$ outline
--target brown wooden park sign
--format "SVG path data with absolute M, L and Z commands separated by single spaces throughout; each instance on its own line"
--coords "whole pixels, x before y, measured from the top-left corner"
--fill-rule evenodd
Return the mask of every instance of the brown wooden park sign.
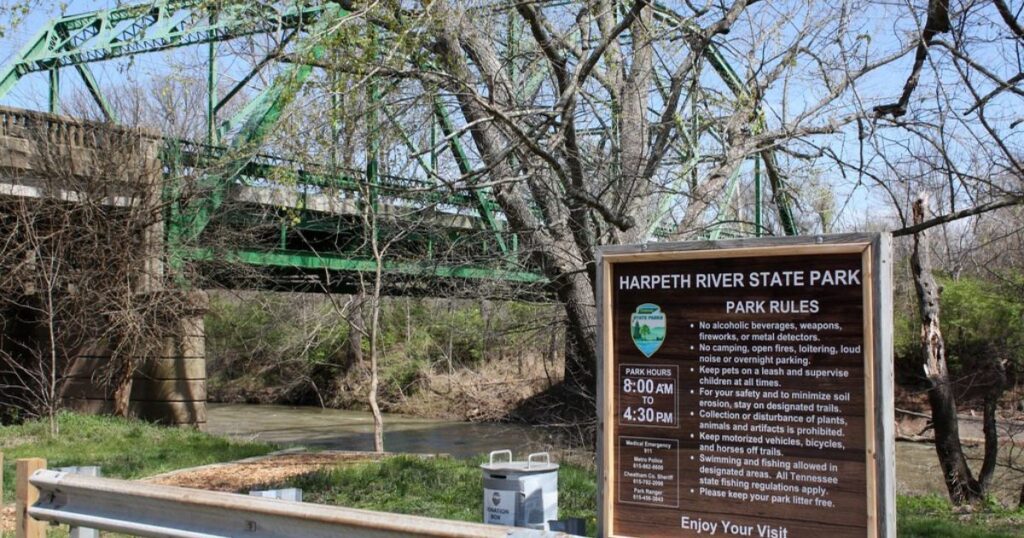
M 882 234 L 851 234 L 818 237 L 682 243 L 604 248 L 599 259 L 601 351 L 598 407 L 602 428 L 599 436 L 600 530 L 602 536 L 693 536 L 778 538 L 895 537 L 890 236 Z

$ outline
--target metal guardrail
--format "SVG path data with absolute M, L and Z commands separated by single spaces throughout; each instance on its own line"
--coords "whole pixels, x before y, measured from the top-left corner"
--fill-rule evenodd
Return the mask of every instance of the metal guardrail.
M 40 470 L 31 475 L 30 482 L 39 492 L 39 500 L 28 508 L 28 515 L 33 519 L 147 537 L 209 538 L 214 537 L 250 537 L 254 538 L 299 537 L 309 538 L 342 536 L 353 537 L 393 538 L 417 536 L 500 538 L 566 538 L 570 535 L 545 531 L 462 522 L 248 496 L 78 475 L 48 470 Z

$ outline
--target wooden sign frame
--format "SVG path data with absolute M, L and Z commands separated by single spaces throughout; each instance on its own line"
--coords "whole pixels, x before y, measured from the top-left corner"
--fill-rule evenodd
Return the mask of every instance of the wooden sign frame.
M 614 265 L 642 262 L 770 258 L 838 254 L 860 254 L 863 278 L 860 284 L 863 298 L 864 415 L 867 510 L 865 517 L 866 536 L 874 538 L 896 537 L 893 369 L 892 271 L 891 236 L 887 233 L 856 233 L 818 236 L 650 244 L 631 246 L 611 246 L 600 249 L 597 260 L 598 356 L 598 535 L 612 537 L 631 536 L 617 533 L 615 527 L 617 461 L 619 445 L 616 438 L 619 411 L 616 407 L 615 339 L 613 322 L 614 294 L 612 278 Z M 675 526 L 675 533 L 680 534 L 680 526 Z M 730 536 L 720 531 L 716 536 Z

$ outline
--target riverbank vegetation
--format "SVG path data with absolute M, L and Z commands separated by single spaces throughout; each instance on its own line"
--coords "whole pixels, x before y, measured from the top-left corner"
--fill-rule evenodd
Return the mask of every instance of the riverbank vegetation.
M 16 426 L 0 426 L 0 452 L 4 453 L 3 499 L 13 499 L 15 486 L 15 459 L 37 457 L 46 459 L 49 468 L 72 466 L 101 466 L 103 476 L 130 479 L 145 477 L 182 468 L 235 460 L 267 454 L 276 448 L 271 444 L 238 441 L 211 435 L 188 428 L 163 427 L 136 420 L 104 416 L 92 416 L 63 412 L 56 415 L 61 433 L 56 436 L 51 435 L 48 421 L 29 421 Z
M 385 298 L 382 305 L 381 404 L 385 411 L 441 419 L 470 420 L 545 419 L 515 414 L 521 403 L 561 382 L 565 348 L 563 319 L 557 305 L 475 300 L 450 300 L 411 298 Z M 322 296 L 260 293 L 231 294 L 214 293 L 206 320 L 209 390 L 212 401 L 306 405 L 365 410 L 365 387 L 369 379 L 366 365 L 350 359 L 353 328 Z M 997 267 L 991 264 L 986 275 L 979 270 L 940 273 L 944 307 L 942 330 L 946 337 L 950 372 L 963 411 L 982 407 L 986 388 L 978 376 L 988 371 L 989 357 L 999 356 L 1006 379 L 1001 408 L 1011 414 L 1021 403 L 1019 388 L 1024 352 L 1024 276 L 995 271 Z M 921 369 L 920 324 L 905 263 L 897 272 L 895 324 L 895 357 L 900 409 L 927 414 L 927 383 Z M 364 337 L 357 344 L 368 347 Z
M 558 305 L 494 301 L 403 298 L 385 298 L 382 303 L 379 401 L 384 411 L 436 418 L 464 420 L 502 420 L 524 400 L 561 382 L 564 351 L 564 331 Z M 350 316 L 343 316 L 324 296 L 259 293 L 233 294 L 221 293 L 212 295 L 210 311 L 206 318 L 209 392 L 212 401 L 309 405 L 351 409 L 366 409 L 365 389 L 370 380 L 364 357 L 370 346 Z
M 904 538 L 1004 538 L 1019 537 L 1024 526 L 1024 509 L 1010 510 L 995 502 L 986 502 L 977 509 L 966 510 L 954 508 L 946 498 L 936 495 L 898 496 L 897 501 L 898 523 L 898 535 Z
M 557 304 L 532 304 L 474 299 L 451 300 L 401 297 L 384 299 L 382 306 L 381 403 L 386 411 L 436 418 L 479 420 L 506 420 L 521 402 L 556 385 L 561 379 L 565 346 L 564 318 Z M 287 294 L 214 292 L 207 322 L 210 395 L 215 401 L 312 405 L 363 410 L 368 370 L 352 357 L 354 325 L 323 296 Z M 1024 336 L 1024 279 L 1017 268 L 1016 247 L 1006 250 L 960 248 L 961 240 L 942 249 L 936 272 L 943 291 L 942 331 L 946 338 L 951 381 L 962 411 L 981 410 L 989 386 L 978 377 L 992 372 L 990 357 L 997 356 L 1005 379 L 1001 408 L 1009 412 L 1020 407 L 1020 382 Z M 897 408 L 927 414 L 928 381 L 921 368 L 920 324 L 904 242 L 897 244 L 895 311 L 896 373 L 901 390 Z M 357 348 L 366 351 L 366 338 L 357 338 Z
M 1010 411 L 1020 400 L 1019 386 L 1024 365 L 1024 275 L 1004 274 L 939 275 L 938 282 L 942 289 L 943 316 L 941 320 L 950 375 L 957 388 L 958 400 L 963 407 L 980 407 L 990 387 L 983 378 L 995 368 L 1000 369 L 1004 389 L 1002 407 Z M 921 404 L 928 384 L 921 370 L 920 320 L 914 304 L 913 291 L 909 282 L 902 282 L 897 291 L 895 315 L 895 355 L 897 383 L 908 392 L 921 394 Z

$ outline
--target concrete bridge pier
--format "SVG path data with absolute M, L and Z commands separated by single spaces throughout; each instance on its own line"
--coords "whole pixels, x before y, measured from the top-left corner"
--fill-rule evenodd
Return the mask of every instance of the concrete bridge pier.
M 204 291 L 183 292 L 185 307 L 172 331 L 176 334 L 162 337 L 148 354 L 136 358 L 138 366 L 133 375 L 131 393 L 130 414 L 147 421 L 172 425 L 186 425 L 204 428 L 206 423 L 206 368 L 204 316 L 208 308 L 208 300 Z M 65 406 L 76 411 L 90 413 L 111 413 L 114 408 L 112 389 L 102 382 L 103 368 L 111 359 L 110 349 L 97 344 L 82 353 L 72 364 L 67 373 L 68 378 L 63 397 Z
M 116 216 L 119 208 L 140 209 L 147 215 L 161 215 L 163 179 L 159 151 L 163 140 L 152 133 L 47 114 L 0 107 L 0 199 L 28 211 L 45 203 L 73 207 L 82 197 L 78 189 L 85 185 L 101 183 L 109 193 L 103 202 Z M 164 221 L 160 217 L 140 221 L 139 228 L 126 232 L 142 236 L 140 253 L 133 291 L 142 304 L 168 307 L 160 323 L 162 327 L 136 359 L 137 368 L 132 377 L 130 413 L 142 419 L 170 424 L 204 426 L 206 422 L 206 384 L 204 315 L 209 305 L 204 291 L 169 290 L 164 268 Z M 62 350 L 55 373 L 62 386 L 59 398 L 68 408 L 85 412 L 109 412 L 114 409 L 110 346 L 96 335 L 86 334 L 71 338 L 75 349 Z M 28 269 L 25 282 L 0 304 L 7 305 L 0 315 L 0 350 L 24 365 L 36 364 L 46 355 L 49 327 L 41 315 L 41 296 Z M 125 237 L 109 237 L 109 242 L 131 244 Z M 30 256 L 21 266 L 31 268 L 35 262 Z M 30 394 L 36 387 L 24 386 L 23 391 Z M 7 399 L 0 393 L 0 408 Z

